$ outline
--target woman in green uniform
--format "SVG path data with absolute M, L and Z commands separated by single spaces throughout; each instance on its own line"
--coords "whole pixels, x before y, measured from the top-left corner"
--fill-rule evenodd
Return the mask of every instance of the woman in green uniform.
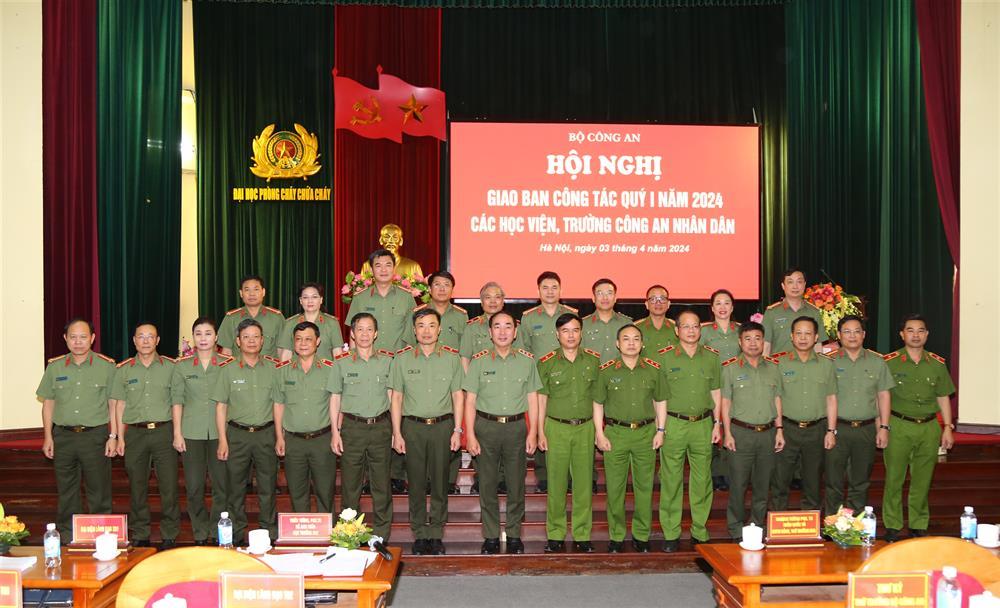
M 718 352 L 720 363 L 740 355 L 739 336 L 740 324 L 732 320 L 734 297 L 728 289 L 718 289 L 710 297 L 713 320 L 702 323 L 700 343 Z M 724 491 L 729 489 L 728 478 L 727 453 L 716 443 L 713 447 L 712 470 L 713 486 L 715 490 Z

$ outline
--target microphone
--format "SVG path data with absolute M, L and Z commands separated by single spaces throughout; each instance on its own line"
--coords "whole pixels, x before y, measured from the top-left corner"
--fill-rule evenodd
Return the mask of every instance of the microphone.
M 392 561 L 393 557 L 391 553 L 383 542 L 382 538 L 374 535 L 369 541 L 369 548 L 377 552 L 387 561 Z

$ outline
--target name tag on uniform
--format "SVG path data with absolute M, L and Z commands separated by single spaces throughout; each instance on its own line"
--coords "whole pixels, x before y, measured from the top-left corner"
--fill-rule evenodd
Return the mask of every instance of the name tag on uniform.
M 185 378 L 186 379 L 190 380 L 191 379 L 195 379 L 199 376 L 196 374 L 188 374 L 190 375 L 186 375 Z
M 489 376 L 494 375 L 496 374 L 496 370 L 492 371 L 486 370 L 488 371 L 483 371 L 482 374 L 484 376 Z
M 348 372 L 346 376 L 350 378 L 359 377 L 359 374 L 356 372 Z
M 284 383 L 285 385 L 292 386 L 296 385 L 296 381 L 292 380 L 286 380 Z
M 376 312 L 376 308 L 374 307 L 366 307 L 365 310 L 367 312 L 372 312 L 372 313 Z
M 748 379 L 748 375 L 747 374 L 737 375 L 736 381 L 743 381 Z
M 555 371 L 550 374 L 550 377 L 554 377 L 558 376 L 562 374 L 562 371 Z
M 840 367 L 836 368 L 836 372 L 839 374 L 845 373 L 847 369 L 843 368 L 838 368 Z
M 532 328 L 534 330 L 539 330 L 543 328 L 543 325 L 539 324 L 537 325 L 533 325 Z
M 669 370 L 672 372 L 682 371 L 681 370 L 681 368 L 679 367 L 674 367 Z
M 242 385 L 246 383 L 246 380 L 244 379 L 234 379 L 233 382 L 233 384 L 237 384 Z
M 795 372 L 790 370 L 783 372 L 783 376 L 787 377 L 796 375 L 795 374 Z
M 418 369 L 409 369 L 411 370 L 407 370 L 407 374 L 419 374 L 422 372 Z
M 60 381 L 66 381 L 70 378 L 67 376 L 60 376 L 55 379 L 57 382 Z
M 610 379 L 609 382 L 614 384 L 619 383 L 622 381 L 622 378 L 618 377 L 614 377 Z
M 136 384 L 140 381 L 137 379 L 128 379 L 126 383 L 131 385 L 132 384 Z
M 787 318 L 781 317 L 783 318 L 776 318 L 775 321 L 776 324 L 783 324 L 787 322 Z

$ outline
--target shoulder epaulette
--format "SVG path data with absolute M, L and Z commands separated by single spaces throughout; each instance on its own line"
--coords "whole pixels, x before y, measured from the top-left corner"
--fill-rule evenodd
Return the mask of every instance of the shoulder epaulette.
M 383 349 L 378 349 L 378 353 L 391 357 L 395 356 L 395 353 L 389 350 Z
M 728 359 L 720 364 L 723 366 L 727 366 L 737 361 L 739 357 L 735 356 Z
M 224 367 L 229 364 L 236 360 L 232 357 L 228 357 L 227 359 L 222 361 L 218 363 L 218 367 Z
M 556 351 L 551 351 L 539 359 L 538 363 L 542 363 L 546 361 L 551 359 L 556 356 Z
M 164 355 L 158 355 L 162 358 L 160 359 L 164 359 L 172 363 L 176 363 L 176 361 L 174 358 Z
M 270 355 L 263 355 L 263 359 L 267 360 L 275 364 L 281 363 L 282 362 L 278 359 Z
M 534 359 L 534 355 L 530 352 L 526 350 L 519 348 L 518 347 L 517 352 L 532 359 Z
M 351 356 L 351 353 L 348 351 L 344 351 L 334 357 L 334 361 L 339 360 L 343 358 Z
M 424 303 L 413 308 L 412 311 L 415 312 L 425 308 L 427 308 L 428 304 Z
M 709 351 L 718 355 L 720 351 L 708 345 L 703 345 L 704 349 L 708 350 Z
M 65 353 L 65 354 L 50 358 L 47 361 L 47 363 L 52 363 L 56 361 L 60 360 L 66 357 L 69 353 Z
M 665 354 L 675 349 L 675 345 L 669 345 L 665 347 L 658 350 L 658 354 Z
M 283 316 L 283 314 L 279 309 L 271 307 L 265 306 L 262 307 L 264 308 L 270 312 L 271 312 L 280 316 Z
M 647 357 L 643 359 L 646 363 L 657 369 L 660 369 L 660 364 L 651 359 Z
M 740 327 L 741 325 L 741 323 L 736 321 L 730 321 L 730 323 L 736 327 Z
M 894 352 L 888 354 L 882 355 L 884 361 L 890 361 L 900 356 L 899 352 L 898 351 L 894 351 Z
M 441 345 L 441 349 L 447 352 L 449 352 L 455 354 L 459 354 L 459 351 L 456 349 L 447 345 Z
M 195 357 L 192 353 L 192 355 L 188 355 L 180 357 L 174 360 L 176 362 L 180 362 L 189 360 Z
M 541 305 L 537 305 L 524 311 L 522 314 L 522 316 L 526 314 L 530 314 L 542 308 L 542 306 Z
M 831 359 L 835 357 L 839 357 L 841 349 L 837 349 L 828 353 L 828 355 Z
M 945 358 L 942 357 L 934 353 L 929 351 L 925 351 L 927 355 L 931 358 L 944 365 L 946 362 Z
M 781 351 L 783 352 L 776 353 L 772 353 L 772 354 L 768 356 L 776 361 L 773 362 L 775 362 L 783 356 L 789 353 L 787 352 L 789 351 Z
M 567 305 L 563 304 L 564 307 L 570 310 L 575 314 L 578 314 L 578 309 L 572 306 Z
M 290 359 L 285 361 L 275 361 L 275 369 L 280 369 L 289 365 L 291 363 Z
M 232 315 L 238 313 L 242 310 L 242 307 L 238 307 L 238 308 L 227 311 L 226 316 Z
M 409 345 L 405 347 L 396 351 L 396 355 L 402 354 L 409 351 L 413 349 L 413 345 Z
M 101 353 L 95 352 L 92 353 L 96 355 L 96 356 L 100 358 L 109 363 L 114 364 L 116 363 L 114 359 L 105 355 Z
M 884 356 L 880 353 L 871 349 L 866 349 L 868 352 L 874 355 L 879 357 L 883 357 Z M 839 351 L 840 350 L 836 351 L 839 352 Z
M 461 313 L 468 314 L 468 311 L 462 307 L 458 306 L 459 305 L 452 304 L 452 307 L 457 310 L 461 312 Z
M 769 310 L 783 304 L 783 301 L 778 301 L 766 307 L 766 310 Z
M 773 356 L 766 356 L 768 357 L 763 357 L 763 359 L 773 364 L 779 364 L 779 362 L 777 358 Z
M 829 360 L 833 360 L 833 353 L 829 353 L 819 352 L 818 355 L 819 356 L 823 357 Z
M 701 323 L 701 327 L 704 327 L 709 326 L 714 324 L 714 321 L 705 321 Z
M 611 360 L 607 362 L 600 366 L 600 370 L 603 370 L 614 365 L 616 361 L 617 360 Z
M 601 354 L 593 350 L 588 348 L 583 348 L 584 352 L 593 356 L 599 359 L 601 358 Z
M 320 360 L 322 365 L 327 367 L 331 367 L 335 366 L 335 362 L 334 361 L 329 359 L 324 358 Z
M 478 317 L 474 317 L 476 318 L 471 318 L 467 320 L 467 325 L 470 324 L 480 323 L 482 318 Z
M 131 357 L 122 361 L 116 365 L 116 368 L 120 368 L 124 366 L 133 362 L 134 358 L 135 357 Z
M 489 352 L 489 349 L 485 349 L 473 355 L 472 359 L 477 359 L 485 355 Z

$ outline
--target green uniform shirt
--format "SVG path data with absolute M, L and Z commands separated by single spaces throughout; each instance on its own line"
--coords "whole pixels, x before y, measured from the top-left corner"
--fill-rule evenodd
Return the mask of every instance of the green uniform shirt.
M 539 390 L 542 386 L 535 361 L 528 351 L 521 349 L 511 349 L 506 357 L 499 356 L 494 349 L 488 349 L 473 356 L 462 387 L 466 391 L 476 395 L 476 410 L 497 416 L 514 415 L 528 411 L 528 394 Z
M 303 369 L 297 356 L 292 359 L 276 365 L 276 377 L 274 385 L 273 402 L 284 404 L 282 427 L 287 431 L 305 433 L 316 431 L 330 426 L 329 403 L 330 393 L 327 389 L 330 368 L 334 365 L 333 361 L 315 358 L 308 372 Z
M 614 311 L 612 318 L 607 322 L 602 321 L 596 311 L 582 319 L 582 346 L 600 354 L 602 364 L 618 357 L 619 353 L 616 342 L 618 329 L 632 322 L 632 318 Z
M 624 422 L 640 421 L 655 417 L 654 401 L 665 401 L 671 397 L 666 378 L 657 364 L 649 358 L 640 358 L 635 367 L 630 370 L 621 359 L 616 359 L 602 365 L 593 392 L 593 401 L 603 405 L 605 417 Z
M 821 313 L 817 307 L 804 300 L 801 308 L 795 312 L 783 299 L 771 305 L 765 311 L 762 322 L 765 332 L 765 341 L 771 344 L 769 355 L 775 355 L 794 350 L 791 340 L 792 321 L 801 316 L 807 316 L 815 319 L 818 325 L 818 343 L 822 343 L 828 339 Z
M 803 363 L 795 351 L 783 355 L 777 360 L 782 382 L 782 405 L 783 415 L 795 421 L 811 421 L 826 417 L 826 397 L 838 393 L 834 363 L 826 356 L 810 351 L 810 357 Z
M 72 353 L 50 359 L 36 392 L 39 398 L 45 400 L 54 400 L 53 423 L 66 426 L 97 426 L 109 423 L 109 407 L 110 391 L 116 372 L 114 361 L 108 357 L 92 351 L 80 365 L 73 363 Z
M 341 395 L 340 411 L 367 418 L 372 418 L 380 415 L 389 409 L 390 403 L 388 394 L 390 370 L 393 356 L 389 351 L 381 350 L 374 351 L 367 361 L 359 355 L 356 350 L 346 352 L 337 356 L 328 376 L 327 389 L 330 393 Z
M 408 332 L 407 328 L 412 326 L 412 312 L 414 305 L 414 298 L 409 292 L 395 285 L 391 286 L 386 296 L 382 296 L 378 291 L 374 285 L 356 294 L 352 299 L 347 316 L 347 323 L 358 313 L 365 312 L 372 314 L 378 322 L 378 335 L 373 347 L 395 351 L 403 346 L 403 338 Z
M 441 317 L 441 331 L 437 342 L 459 351 L 466 327 L 469 322 L 467 310 L 450 303 Z M 404 341 L 406 345 L 417 346 L 415 330 L 411 322 L 409 329 L 405 332 Z M 414 313 L 431 305 L 423 304 L 412 309 Z
M 275 360 L 262 357 L 252 366 L 239 359 L 223 365 L 215 387 L 211 393 L 213 401 L 227 404 L 227 416 L 229 421 L 248 426 L 258 426 L 273 421 L 273 389 L 277 373 Z
M 219 354 L 212 356 L 207 368 L 202 366 L 202 362 L 195 354 L 177 359 L 173 370 L 171 394 L 173 404 L 183 405 L 181 429 L 184 438 L 201 440 L 218 438 L 216 423 L 216 404 L 211 398 L 211 393 L 220 374 L 222 365 L 230 363 L 234 358 Z
M 343 347 L 344 339 L 339 320 L 334 316 L 321 312 L 315 323 L 320 331 L 320 346 L 315 356 L 323 358 L 333 358 L 333 349 Z M 307 320 L 303 314 L 298 314 L 290 317 L 284 321 L 284 325 L 277 342 L 277 348 L 294 351 L 294 329 L 296 325 Z
M 701 331 L 700 344 L 711 347 L 717 351 L 720 362 L 727 360 L 740 354 L 739 333 L 740 324 L 730 320 L 730 326 L 728 331 L 724 331 L 716 322 L 702 322 Z
M 691 416 L 702 415 L 705 411 L 714 409 L 715 403 L 711 396 L 711 391 L 721 389 L 721 368 L 718 354 L 703 346 L 698 346 L 694 356 L 688 356 L 681 346 L 669 346 L 660 350 L 655 360 L 659 363 L 667 381 L 671 397 L 669 410 L 676 413 Z
M 856 360 L 852 360 L 845 349 L 841 349 L 829 355 L 834 364 L 837 381 L 838 417 L 849 420 L 868 420 L 878 416 L 877 399 L 878 392 L 895 388 L 895 383 L 881 354 L 862 348 Z
M 438 344 L 429 356 L 424 355 L 422 348 L 409 346 L 397 352 L 390 367 L 389 388 L 403 393 L 403 414 L 424 418 L 435 418 L 452 412 L 452 393 L 462 389 L 463 370 L 460 357 L 453 349 Z
M 566 360 L 562 348 L 548 354 L 540 359 L 537 366 L 541 387 L 537 392 L 547 396 L 545 415 L 565 419 L 573 419 L 590 418 L 593 414 L 592 398 L 593 386 L 597 379 L 600 365 L 600 356 L 596 351 L 580 349 L 573 361 Z
M 126 401 L 121 421 L 125 424 L 168 421 L 172 419 L 172 383 L 175 364 L 173 360 L 155 353 L 151 364 L 147 367 L 140 362 L 137 357 L 130 358 L 118 364 L 116 374 L 111 391 L 111 398 Z
M 459 348 L 460 356 L 470 360 L 475 353 L 494 347 L 489 332 L 488 315 L 484 313 L 468 321 L 462 335 Z M 524 343 L 521 336 L 520 321 L 515 319 L 515 325 L 519 329 L 511 348 L 522 348 Z
M 569 313 L 577 314 L 577 310 L 561 303 L 557 305 L 555 314 L 548 316 L 542 304 L 527 310 L 522 314 L 519 332 L 525 349 L 538 358 L 560 347 L 559 346 L 555 328 L 555 322 L 562 314 Z
M 744 355 L 724 361 L 722 369 L 722 397 L 731 401 L 730 416 L 748 424 L 766 424 L 775 420 L 777 413 L 775 398 L 782 397 L 781 379 L 777 364 L 761 357 L 756 368 L 745 360 Z
M 239 352 L 235 342 L 237 326 L 246 318 L 254 318 L 262 327 L 264 341 L 262 346 L 261 355 L 276 356 L 277 342 L 283 328 L 285 320 L 280 310 L 262 305 L 257 316 L 252 317 L 245 306 L 227 312 L 219 328 L 217 344 L 221 347 L 229 349 L 235 355 Z
M 891 410 L 909 416 L 920 417 L 929 415 L 938 411 L 937 397 L 950 396 L 955 389 L 944 359 L 928 351 L 924 352 L 919 362 L 915 362 L 908 356 L 905 347 L 885 356 L 885 360 L 895 382 L 895 387 L 891 392 Z
M 665 318 L 663 324 L 659 329 L 655 328 L 650 317 L 646 317 L 635 322 L 636 327 L 642 332 L 643 342 L 642 356 L 652 358 L 658 351 L 667 346 L 677 346 L 680 342 L 675 330 L 675 322 L 669 318 Z

